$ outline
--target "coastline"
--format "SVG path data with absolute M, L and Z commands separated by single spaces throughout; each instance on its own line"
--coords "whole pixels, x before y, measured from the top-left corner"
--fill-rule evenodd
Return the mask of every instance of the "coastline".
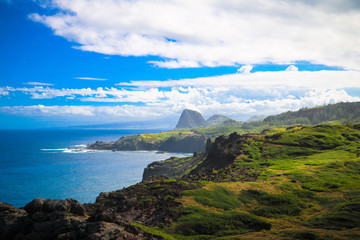
M 10 131 L 0 132 L 3 138 L 0 148 L 0 166 L 0 201 L 9 203 L 17 207 L 22 207 L 32 200 L 37 197 L 56 199 L 74 198 L 83 203 L 94 202 L 100 192 L 116 190 L 137 183 L 141 180 L 144 168 L 153 161 L 163 160 L 172 156 L 184 156 L 176 153 L 168 153 L 158 154 L 154 152 L 141 151 L 137 152 L 120 152 L 104 151 L 90 152 L 72 151 L 73 147 L 82 144 L 88 144 L 93 142 L 97 139 L 111 140 L 120 138 L 122 131 L 116 131 L 112 133 L 108 131 L 79 131 L 75 130 L 67 131 L 51 131 L 45 130 L 33 131 Z M 40 149 L 49 149 L 46 152 Z

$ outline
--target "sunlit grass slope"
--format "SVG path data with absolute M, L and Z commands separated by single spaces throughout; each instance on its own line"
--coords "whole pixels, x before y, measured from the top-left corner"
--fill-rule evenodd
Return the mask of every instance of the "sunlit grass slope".
M 356 127 L 349 127 L 341 125 L 321 125 L 312 127 L 304 127 L 298 126 L 268 130 L 251 137 L 251 144 L 247 145 L 242 154 L 238 156 L 232 165 L 212 172 L 213 175 L 223 175 L 223 178 L 215 177 L 216 181 L 198 181 L 200 187 L 194 190 L 184 191 L 178 200 L 181 204 L 182 215 L 172 224 L 154 228 L 143 227 L 145 230 L 157 235 L 163 234 L 165 239 L 340 239 L 360 239 L 360 132 Z M 230 178 L 234 174 L 238 175 L 244 168 L 248 172 L 257 173 L 257 180 L 242 178 Z

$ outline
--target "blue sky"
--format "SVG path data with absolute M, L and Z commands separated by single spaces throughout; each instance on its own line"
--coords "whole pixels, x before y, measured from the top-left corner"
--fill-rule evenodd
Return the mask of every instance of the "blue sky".
M 196 2 L 171 0 L 106 1 L 92 0 L 27 0 L 0 0 L 0 124 L 4 129 L 60 127 L 120 122 L 124 123 L 137 122 L 149 128 L 173 128 L 182 109 L 189 108 L 200 111 L 206 117 L 216 114 L 224 114 L 239 120 L 245 120 L 254 115 L 269 115 L 286 111 L 344 101 L 360 101 L 360 4 L 356 0 L 335 1 L 285 1 L 279 0 L 259 1 L 240 1 L 200 0 Z

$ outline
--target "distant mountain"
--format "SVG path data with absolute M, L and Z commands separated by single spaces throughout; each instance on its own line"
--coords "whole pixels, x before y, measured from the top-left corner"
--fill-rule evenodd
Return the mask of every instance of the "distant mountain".
M 184 128 L 189 128 L 210 127 L 233 127 L 237 126 L 237 127 L 242 125 L 242 122 L 237 121 L 230 118 L 226 116 L 217 114 L 214 115 L 205 121 L 201 113 L 192 110 L 186 109 L 185 109 L 181 115 L 178 123 L 175 129 Z
M 217 115 L 214 115 L 207 120 L 206 121 L 206 126 L 209 127 L 217 125 L 223 123 L 223 122 L 228 120 L 232 120 L 232 119 L 226 116 L 222 115 L 215 114 Z
M 178 122 L 175 128 L 175 129 L 186 128 L 194 128 L 201 127 L 206 125 L 206 122 L 202 115 L 199 112 L 188 109 L 184 109 L 182 113 Z

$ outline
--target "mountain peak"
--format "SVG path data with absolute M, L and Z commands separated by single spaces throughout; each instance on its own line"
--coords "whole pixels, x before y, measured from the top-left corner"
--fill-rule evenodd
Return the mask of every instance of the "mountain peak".
M 182 128 L 194 128 L 202 126 L 204 126 L 206 122 L 202 115 L 198 112 L 193 110 L 188 109 L 184 109 L 175 128 L 177 129 Z

